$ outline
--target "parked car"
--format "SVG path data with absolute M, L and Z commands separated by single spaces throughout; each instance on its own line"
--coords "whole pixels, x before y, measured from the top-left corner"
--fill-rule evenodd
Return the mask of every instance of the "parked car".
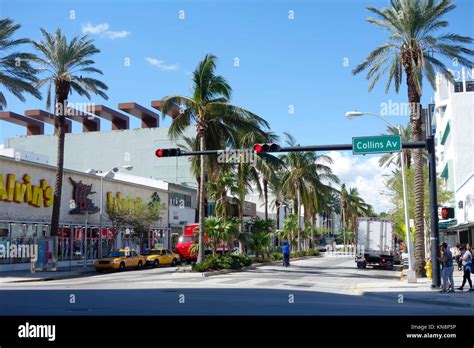
M 146 257 L 142 255 L 137 254 L 136 250 L 122 249 L 119 249 L 112 251 L 108 257 L 103 258 L 95 260 L 94 267 L 97 272 L 101 272 L 105 270 L 117 270 L 122 271 L 128 268 L 132 268 L 141 269 L 146 263 Z
M 180 261 L 180 255 L 171 251 L 172 250 L 161 248 L 152 248 L 144 253 L 146 260 L 146 266 L 158 267 L 160 265 L 167 265 L 176 266 Z

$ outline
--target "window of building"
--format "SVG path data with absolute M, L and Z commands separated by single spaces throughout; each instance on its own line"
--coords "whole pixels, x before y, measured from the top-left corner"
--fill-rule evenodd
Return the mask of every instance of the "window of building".
M 459 92 L 463 92 L 463 83 L 461 82 L 456 82 L 454 86 L 454 92 L 458 93 Z
M 466 92 L 473 92 L 474 90 L 474 81 L 470 81 L 466 82 Z

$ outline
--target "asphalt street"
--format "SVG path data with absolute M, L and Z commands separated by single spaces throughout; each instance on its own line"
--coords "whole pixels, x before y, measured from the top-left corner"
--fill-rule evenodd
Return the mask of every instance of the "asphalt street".
M 176 273 L 174 268 L 163 268 L 90 275 L 79 278 L 37 282 L 5 283 L 0 284 L 0 315 L 474 315 L 474 306 L 450 303 L 449 297 L 435 304 L 422 301 L 427 292 L 403 290 L 403 284 L 390 292 L 390 286 L 399 282 L 400 272 L 377 269 L 357 270 L 352 258 L 342 257 L 322 257 L 295 261 L 289 269 L 278 265 L 269 265 L 241 272 L 204 277 L 186 273 Z M 362 291 L 363 286 L 370 285 L 385 286 L 383 296 L 374 292 Z M 436 296 L 455 296 L 458 294 L 440 294 Z M 470 301 L 474 301 L 474 292 L 471 297 L 465 297 Z

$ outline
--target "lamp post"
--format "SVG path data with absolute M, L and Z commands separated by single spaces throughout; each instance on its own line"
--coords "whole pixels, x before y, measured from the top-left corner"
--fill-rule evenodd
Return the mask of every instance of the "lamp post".
M 411 233 L 409 220 L 408 203 L 405 168 L 405 161 L 402 147 L 402 151 L 400 153 L 400 157 L 402 177 L 402 183 L 404 206 L 404 210 L 406 231 L 409 265 L 407 277 L 407 281 L 410 283 L 416 282 L 416 275 L 414 271 L 414 264 L 413 247 L 411 239 Z M 402 130 L 401 125 L 396 126 L 388 121 L 384 118 L 376 114 L 368 112 L 351 111 L 346 113 L 346 117 L 350 119 L 361 116 L 366 115 L 371 115 L 376 117 L 381 120 L 389 126 L 397 129 L 401 138 L 402 135 Z
M 103 184 L 104 178 L 108 177 L 113 178 L 114 174 L 119 171 L 119 167 L 114 167 L 104 173 L 103 171 L 92 169 L 87 169 L 87 173 L 100 176 L 100 192 L 99 203 L 100 207 L 99 214 L 99 239 L 98 258 L 102 258 L 102 238 L 103 216 Z M 128 170 L 128 171 L 133 169 L 133 166 L 129 165 L 125 165 L 121 168 Z

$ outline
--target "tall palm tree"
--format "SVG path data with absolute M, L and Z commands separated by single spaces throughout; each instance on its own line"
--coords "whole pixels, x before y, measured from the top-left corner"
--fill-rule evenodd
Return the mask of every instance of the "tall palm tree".
M 238 132 L 244 129 L 250 130 L 263 126 L 268 128 L 268 123 L 260 117 L 240 107 L 230 104 L 232 89 L 224 77 L 215 74 L 216 66 L 216 57 L 208 53 L 193 72 L 193 91 L 191 97 L 179 96 L 164 97 L 162 107 L 163 116 L 169 113 L 178 106 L 181 113 L 174 119 L 169 129 L 169 135 L 174 138 L 178 138 L 189 125 L 194 121 L 196 125 L 197 136 L 199 140 L 199 147 L 201 151 L 205 151 L 209 141 L 216 140 L 216 149 L 223 148 L 222 146 L 232 146 L 235 142 Z M 204 220 L 204 199 L 206 195 L 206 184 L 205 179 L 206 158 L 204 154 L 200 156 L 200 173 L 201 183 L 200 187 L 199 220 L 201 227 L 199 231 L 199 245 L 198 262 L 203 261 L 204 251 L 204 235 L 205 231 Z
M 397 93 L 402 82 L 403 73 L 405 74 L 410 108 L 410 121 L 412 132 L 412 140 L 420 142 L 422 135 L 422 121 L 420 117 L 420 101 L 423 91 L 422 87 L 423 75 L 427 78 L 432 87 L 436 89 L 436 77 L 435 68 L 453 83 L 455 78 L 440 59 L 456 60 L 463 66 L 472 67 L 472 62 L 468 57 L 474 55 L 474 51 L 462 45 L 472 43 L 473 38 L 452 33 L 439 33 L 439 30 L 448 27 L 448 21 L 442 18 L 456 7 L 451 0 L 392 0 L 390 7 L 379 9 L 368 6 L 368 10 L 375 14 L 377 18 L 367 18 L 368 22 L 387 30 L 389 34 L 389 41 L 372 51 L 363 62 L 353 70 L 353 74 L 357 74 L 364 70 L 368 70 L 367 79 L 372 80 L 369 86 L 369 92 L 387 71 L 388 79 L 385 89 L 387 94 L 393 81 Z M 424 217 L 423 164 L 422 149 L 414 149 L 413 154 L 415 178 L 414 182 L 415 200 L 415 268 L 418 276 L 423 276 L 425 259 L 424 252 Z
M 0 85 L 10 92 L 23 102 L 25 101 L 24 93 L 30 94 L 41 100 L 41 95 L 39 91 L 36 87 L 37 80 L 36 76 L 37 70 L 33 68 L 30 62 L 36 58 L 34 54 L 12 51 L 16 50 L 19 45 L 32 42 L 27 38 L 15 39 L 12 37 L 21 26 L 15 23 L 10 18 L 4 18 L 0 20 Z M 8 105 L 4 95 L 0 90 L 0 112 Z
M 67 113 L 67 98 L 74 91 L 79 95 L 91 99 L 91 92 L 107 100 L 108 98 L 104 91 L 108 89 L 107 85 L 101 81 L 94 78 L 83 76 L 89 73 L 103 74 L 100 70 L 94 67 L 95 62 L 91 58 L 100 51 L 87 36 L 77 36 L 68 41 L 59 28 L 53 34 L 41 29 L 43 40 L 32 43 L 40 55 L 35 59 L 39 64 L 41 68 L 47 75 L 38 82 L 38 89 L 47 84 L 47 93 L 46 108 L 51 109 L 51 90 L 54 85 L 54 102 L 55 124 L 58 130 L 57 159 L 53 209 L 51 224 L 51 236 L 57 236 L 60 214 L 64 156 L 65 130 L 65 117 Z
M 310 204 L 317 205 L 314 201 L 317 197 L 317 192 L 323 187 L 328 186 L 323 182 L 339 182 L 337 176 L 333 174 L 331 168 L 327 164 L 332 164 L 332 159 L 325 155 L 317 155 L 312 152 L 291 152 L 279 157 L 283 161 L 285 168 L 281 180 L 281 190 L 290 198 L 296 201 L 296 215 L 298 218 L 298 242 L 297 249 L 299 252 L 300 246 L 300 234 L 302 230 L 301 215 L 301 208 L 305 204 L 305 212 L 309 210 Z M 292 147 L 297 146 L 296 141 L 290 134 L 285 133 L 287 144 Z
M 385 168 L 389 167 L 393 163 L 399 167 L 401 166 L 399 153 L 387 153 L 382 156 L 379 160 L 379 165 Z M 407 142 L 411 140 L 411 129 L 409 124 L 405 127 L 401 126 L 401 142 Z M 411 168 L 411 150 L 407 149 L 403 150 L 405 164 L 407 168 Z M 396 135 L 396 136 L 400 135 L 397 127 L 392 126 L 388 126 L 385 135 Z

